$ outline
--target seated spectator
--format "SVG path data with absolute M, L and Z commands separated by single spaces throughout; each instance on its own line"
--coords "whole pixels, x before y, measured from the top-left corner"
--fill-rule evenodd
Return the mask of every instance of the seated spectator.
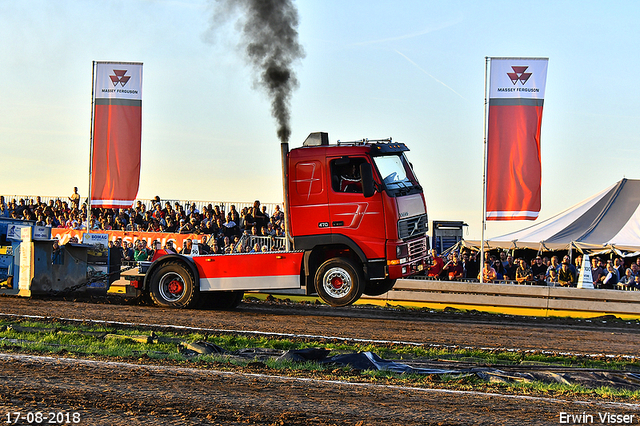
M 619 284 L 621 284 L 625 286 L 625 287 L 629 289 L 633 287 L 635 281 L 635 277 L 632 274 L 632 269 L 630 268 L 626 268 L 625 273 L 621 279 L 619 280 Z
M 545 276 L 548 279 L 552 270 L 556 270 L 556 277 L 559 270 L 561 266 L 559 262 L 559 260 L 557 256 L 553 256 L 551 259 L 551 263 L 548 267 Z
M 446 264 L 443 269 L 447 276 L 450 281 L 454 281 L 460 279 L 462 279 L 464 275 L 464 271 L 463 266 L 458 257 L 456 253 L 453 253 L 451 257 L 451 261 Z
M 484 265 L 483 269 L 482 274 L 478 274 L 478 279 L 480 280 L 481 279 L 483 283 L 492 283 L 495 279 L 496 281 L 497 275 L 495 269 L 492 267 L 490 262 L 485 262 Z
M 551 268 L 548 272 L 549 272 L 546 278 L 547 285 L 552 286 L 554 286 L 559 283 L 558 280 L 558 272 L 555 268 Z
M 519 259 L 519 266 L 516 271 L 516 281 L 520 284 L 524 284 L 529 281 L 533 281 L 533 275 L 531 270 L 524 259 Z
M 180 219 L 180 225 L 177 231 L 181 234 L 188 234 L 193 233 L 194 229 L 190 222 L 188 222 L 184 219 Z
M 178 254 L 174 247 L 173 242 L 172 240 L 168 240 L 165 245 L 164 250 L 169 254 Z
M 570 263 L 566 260 L 563 260 L 560 269 L 558 273 L 558 281 L 559 285 L 565 287 L 569 287 L 573 286 L 574 282 L 576 282 L 576 278 L 570 267 Z
M 539 254 L 534 260 L 531 270 L 533 276 L 534 282 L 535 280 L 538 284 L 542 284 L 545 282 L 545 278 L 548 267 L 544 265 L 542 257 Z
M 518 267 L 514 262 L 513 256 L 509 255 L 507 257 L 507 264 L 504 268 L 504 279 L 507 280 L 515 280 L 516 275 L 516 271 Z
M 147 249 L 146 244 L 147 246 L 146 240 L 137 240 L 136 243 L 136 247 L 134 251 L 134 260 L 137 261 L 147 261 L 151 259 L 151 254 L 149 250 Z
M 180 254 L 185 255 L 190 255 L 192 250 L 193 244 L 192 240 L 188 238 L 183 241 L 183 246 L 180 252 Z
M 495 272 L 496 270 L 496 280 L 503 280 L 504 278 L 505 273 L 505 269 L 502 262 L 501 261 L 496 259 L 494 260 L 492 256 L 492 267 L 493 265 Z

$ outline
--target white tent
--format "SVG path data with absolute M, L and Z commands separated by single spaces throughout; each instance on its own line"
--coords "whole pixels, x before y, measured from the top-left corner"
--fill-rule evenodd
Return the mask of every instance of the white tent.
M 503 248 L 527 248 L 539 250 L 567 250 L 573 247 L 589 251 L 610 250 L 621 251 L 640 251 L 640 180 L 623 179 L 605 190 L 546 220 L 521 230 L 487 240 L 484 249 Z M 479 247 L 481 241 L 464 241 L 465 246 Z

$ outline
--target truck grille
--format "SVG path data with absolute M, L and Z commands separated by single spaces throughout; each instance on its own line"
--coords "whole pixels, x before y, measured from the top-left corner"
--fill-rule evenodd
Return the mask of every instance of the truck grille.
M 423 237 L 408 243 L 408 255 L 409 259 L 421 258 L 425 256 L 427 251 L 426 237 Z
M 419 236 L 423 236 L 428 231 L 427 224 L 427 214 L 421 215 L 399 220 L 398 223 L 398 234 L 399 238 L 404 240 L 410 238 L 414 238 Z

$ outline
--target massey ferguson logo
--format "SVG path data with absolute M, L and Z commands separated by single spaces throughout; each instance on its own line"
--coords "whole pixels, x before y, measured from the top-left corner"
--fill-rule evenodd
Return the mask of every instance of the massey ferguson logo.
M 523 86 L 528 80 L 531 77 L 532 73 L 528 73 L 524 72 L 528 69 L 528 66 L 513 66 L 511 67 L 514 72 L 510 73 L 506 73 L 515 86 L 519 80 Z
M 113 71 L 115 75 L 111 75 L 109 76 L 114 86 L 117 86 L 119 82 L 123 88 L 124 87 L 130 79 L 132 77 L 124 75 L 127 73 L 127 70 L 113 70 Z
M 510 79 L 514 86 L 519 82 L 524 86 L 533 74 L 534 73 L 525 71 L 530 67 L 526 66 L 511 66 L 513 72 L 508 72 L 506 73 L 509 79 Z M 497 90 L 499 92 L 540 92 L 539 88 L 535 87 L 498 87 Z M 535 80 L 531 80 L 535 85 Z
M 129 71 L 127 70 L 113 70 L 114 75 L 108 75 L 114 87 L 110 88 L 103 87 L 101 90 L 102 93 L 112 93 L 130 95 L 138 95 L 138 89 L 129 87 L 129 89 L 123 89 L 128 82 L 131 78 L 131 76 L 124 75 Z M 133 84 L 135 85 L 135 80 Z

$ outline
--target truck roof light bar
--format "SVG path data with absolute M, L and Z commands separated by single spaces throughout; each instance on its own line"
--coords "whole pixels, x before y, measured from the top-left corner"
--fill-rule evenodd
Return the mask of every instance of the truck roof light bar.
M 372 139 L 364 138 L 360 140 L 350 141 L 342 141 L 338 140 L 337 143 L 339 146 L 346 145 L 362 145 L 366 144 L 385 143 L 390 143 L 392 142 L 392 138 L 380 139 Z
M 400 152 L 409 151 L 409 149 L 404 143 L 398 142 L 392 143 L 375 143 L 373 146 L 374 150 L 372 152 L 373 155 L 379 155 L 383 154 Z

